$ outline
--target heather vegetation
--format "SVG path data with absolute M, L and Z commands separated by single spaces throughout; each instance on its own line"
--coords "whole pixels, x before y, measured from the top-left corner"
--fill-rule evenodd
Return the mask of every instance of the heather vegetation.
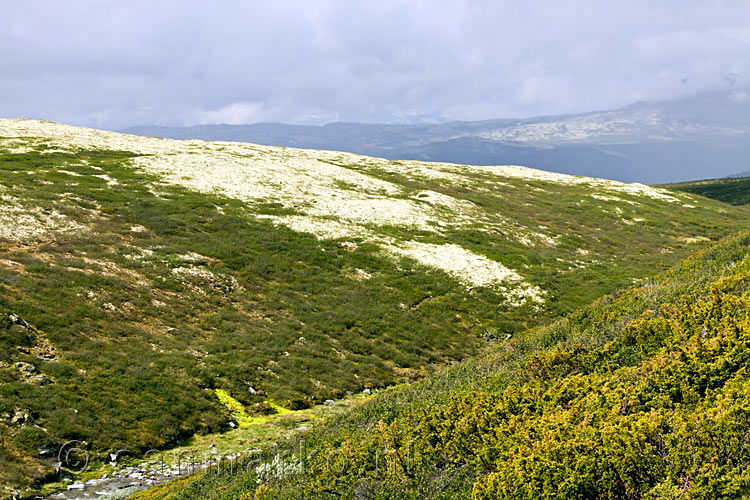
M 615 295 L 607 296 L 557 322 L 497 343 L 488 356 L 460 363 L 419 382 L 385 391 L 358 409 L 305 436 L 305 453 L 288 453 L 272 462 L 276 474 L 209 472 L 178 490 L 167 490 L 173 499 L 274 498 L 465 498 L 470 499 L 521 498 L 740 498 L 750 493 L 750 434 L 750 382 L 747 371 L 750 342 L 750 234 L 743 233 L 695 255 L 657 279 Z M 144 498 L 165 498 L 162 492 Z
M 750 205 L 750 177 L 729 177 L 727 178 L 715 179 L 669 184 L 662 185 L 664 188 L 691 193 L 717 200 L 734 205 Z
M 0 142 L 0 482 L 6 489 L 31 491 L 53 478 L 56 448 L 69 439 L 84 442 L 96 467 L 112 450 L 129 449 L 136 455 L 152 448 L 166 449 L 184 442 L 194 435 L 227 431 L 231 424 L 253 424 L 254 412 L 297 410 L 371 388 L 384 388 L 423 378 L 443 366 L 454 365 L 417 385 L 386 391 L 350 417 L 352 437 L 383 419 L 385 426 L 404 418 L 403 408 L 428 410 L 450 402 L 454 391 L 480 390 L 514 377 L 525 361 L 517 355 L 558 344 L 554 330 L 535 330 L 607 293 L 646 280 L 713 240 L 747 227 L 748 210 L 686 194 L 668 195 L 644 186 L 616 185 L 579 178 L 558 183 L 553 175 L 508 169 L 513 175 L 479 169 L 460 173 L 460 166 L 450 166 L 450 177 L 406 175 L 410 166 L 377 161 L 341 162 L 336 168 L 395 186 L 393 199 L 420 205 L 439 198 L 470 204 L 478 217 L 453 224 L 453 213 L 444 212 L 445 226 L 425 230 L 397 224 L 376 227 L 380 240 L 357 234 L 328 238 L 277 223 L 310 215 L 284 201 L 240 199 L 216 188 L 196 190 L 147 167 L 157 153 L 87 147 L 84 140 L 65 149 L 40 137 Z M 472 286 L 449 269 L 428 265 L 435 255 L 425 251 L 420 259 L 392 249 L 457 249 L 481 263 L 494 262 L 509 280 Z M 516 293 L 521 282 L 539 292 L 535 301 Z M 295 150 L 283 150 L 283 161 L 294 161 Z M 466 360 L 491 349 L 489 357 Z M 621 356 L 638 361 L 625 347 Z

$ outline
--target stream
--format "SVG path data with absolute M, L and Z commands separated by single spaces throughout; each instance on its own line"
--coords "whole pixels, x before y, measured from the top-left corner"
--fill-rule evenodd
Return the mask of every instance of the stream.
M 217 457 L 200 462 L 176 460 L 170 466 L 162 460 L 158 461 L 153 460 L 133 466 L 123 467 L 110 476 L 105 475 L 100 478 L 72 482 L 67 486 L 67 490 L 58 492 L 48 496 L 45 500 L 79 500 L 96 498 L 102 500 L 120 500 L 138 491 L 202 470 L 219 463 L 225 464 L 235 460 L 251 450 L 247 450 L 229 456 Z

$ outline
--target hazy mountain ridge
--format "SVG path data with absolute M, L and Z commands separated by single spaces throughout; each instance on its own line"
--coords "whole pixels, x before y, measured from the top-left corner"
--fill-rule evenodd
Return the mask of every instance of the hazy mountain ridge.
M 202 125 L 190 127 L 133 127 L 125 131 L 139 135 L 185 139 L 230 140 L 293 147 L 339 150 L 400 160 L 444 161 L 481 165 L 519 164 L 558 172 L 651 183 L 694 179 L 727 175 L 745 169 L 750 159 L 750 104 L 746 93 L 737 92 L 712 92 L 678 100 L 650 103 L 636 103 L 617 110 L 558 116 L 445 123 L 430 125 L 390 125 L 334 123 L 323 126 L 307 126 L 264 123 L 249 125 Z

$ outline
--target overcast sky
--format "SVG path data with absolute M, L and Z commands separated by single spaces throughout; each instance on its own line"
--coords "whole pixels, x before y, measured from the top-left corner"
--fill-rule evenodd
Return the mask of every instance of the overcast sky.
M 386 122 L 427 118 L 440 120 L 520 117 L 618 107 L 634 101 L 677 97 L 703 90 L 750 85 L 750 1 L 645 1 L 623 0 L 573 1 L 349 0 L 247 1 L 80 0 L 4 0 L 0 1 L 0 117 L 31 117 L 113 129 L 139 124 L 251 123 L 261 121 L 319 124 L 335 121 Z

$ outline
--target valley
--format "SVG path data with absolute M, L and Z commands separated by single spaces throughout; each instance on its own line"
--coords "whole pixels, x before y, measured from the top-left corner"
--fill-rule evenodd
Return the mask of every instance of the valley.
M 382 419 L 390 424 L 404 408 L 415 408 L 414 402 L 394 404 L 412 389 L 437 402 L 450 400 L 445 374 L 468 369 L 495 353 L 543 328 L 614 291 L 651 286 L 651 280 L 690 255 L 748 227 L 750 209 L 679 191 L 512 166 L 479 166 L 380 159 L 332 151 L 294 149 L 241 143 L 146 138 L 33 120 L 0 120 L 0 485 L 0 495 L 33 494 L 42 484 L 59 480 L 51 454 L 67 441 L 78 440 L 100 464 L 112 450 L 129 449 L 136 455 L 172 448 L 196 436 L 228 431 L 242 422 L 218 397 L 224 393 L 252 412 L 300 411 L 371 390 L 390 388 L 347 418 L 364 418 L 366 431 Z

